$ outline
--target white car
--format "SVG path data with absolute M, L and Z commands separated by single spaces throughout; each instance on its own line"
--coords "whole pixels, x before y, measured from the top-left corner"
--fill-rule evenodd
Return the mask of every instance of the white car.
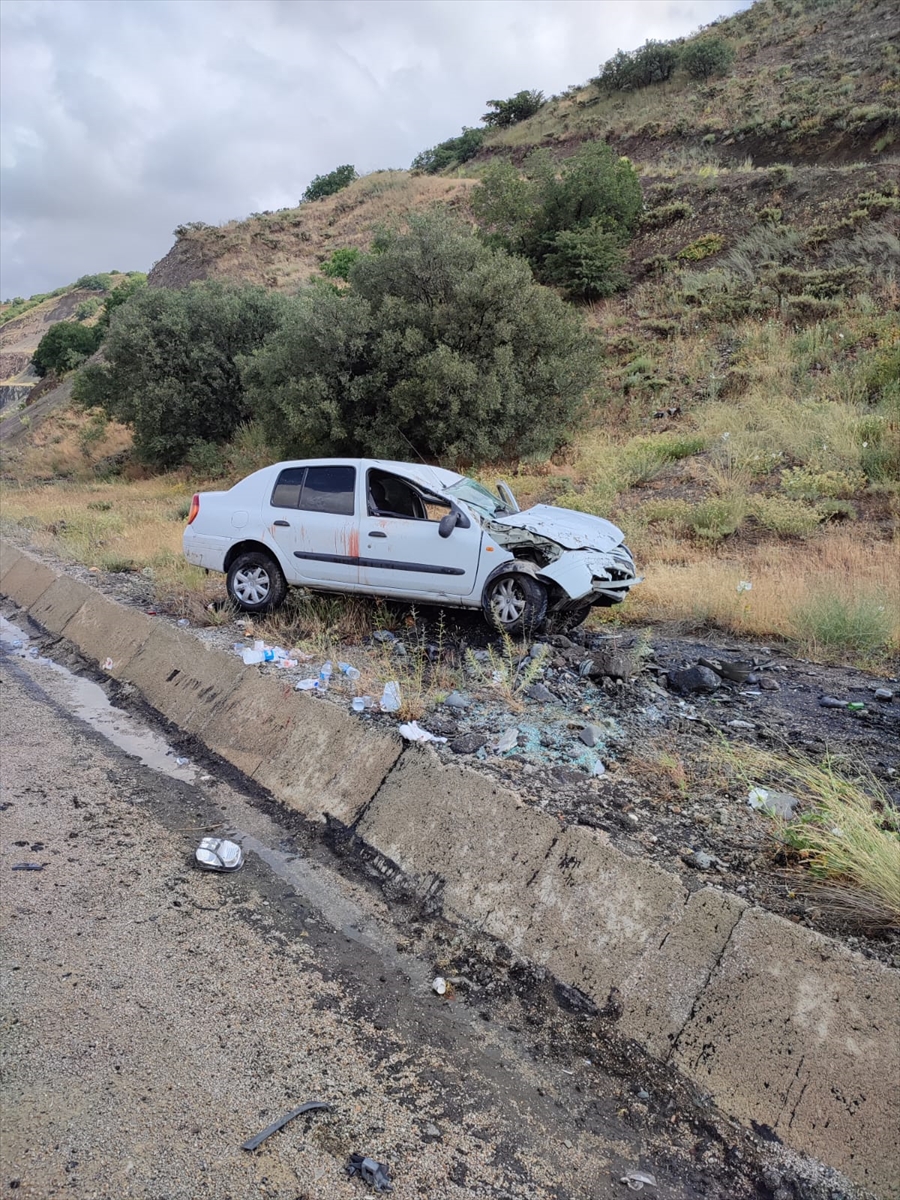
M 229 598 L 243 611 L 263 613 L 283 602 L 289 584 L 321 591 L 357 593 L 458 607 L 482 608 L 489 622 L 509 632 L 532 631 L 548 621 L 559 629 L 577 626 L 593 607 L 620 603 L 639 580 L 621 531 L 607 520 L 564 508 L 541 504 L 520 512 L 509 487 L 501 483 L 496 494 L 464 475 L 427 465 L 360 459 L 316 459 L 278 463 L 253 473 L 227 491 L 195 494 L 182 545 L 190 563 L 226 574 Z

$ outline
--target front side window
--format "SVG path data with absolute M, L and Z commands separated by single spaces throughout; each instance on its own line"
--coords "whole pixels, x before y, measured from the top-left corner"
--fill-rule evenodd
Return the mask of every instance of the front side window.
M 354 499 L 355 495 L 356 469 L 350 466 L 319 466 L 307 468 L 298 506 L 302 510 L 339 515 L 353 515 L 355 508 Z

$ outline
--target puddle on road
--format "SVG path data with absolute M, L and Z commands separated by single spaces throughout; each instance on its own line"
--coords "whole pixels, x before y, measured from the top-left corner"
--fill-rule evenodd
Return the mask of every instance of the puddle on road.
M 176 754 L 166 741 L 123 710 L 114 706 L 98 684 L 74 673 L 51 659 L 41 655 L 38 646 L 32 643 L 28 635 L 12 622 L 0 614 L 0 645 L 9 656 L 21 658 L 38 668 L 51 671 L 62 680 L 67 702 L 74 714 L 127 754 L 139 760 L 142 765 L 184 782 L 195 782 L 198 770 L 190 763 L 178 764 Z

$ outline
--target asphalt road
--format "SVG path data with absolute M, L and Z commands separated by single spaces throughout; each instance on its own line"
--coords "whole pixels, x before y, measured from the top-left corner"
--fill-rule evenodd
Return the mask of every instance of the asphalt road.
M 327 1200 L 376 1194 L 344 1171 L 351 1152 L 364 1153 L 390 1165 L 396 1197 L 479 1197 L 584 1200 L 631 1195 L 619 1178 L 630 1169 L 652 1171 L 659 1185 L 643 1195 L 668 1198 L 744 1196 L 747 1181 L 727 1178 L 728 1147 L 700 1134 L 672 1103 L 655 1117 L 638 1082 L 607 1074 L 564 1034 L 550 1049 L 538 1019 L 460 979 L 452 997 L 439 998 L 430 986 L 441 959 L 424 957 L 414 937 L 418 915 L 406 913 L 407 934 L 399 932 L 378 889 L 341 868 L 301 823 L 207 764 L 175 764 L 157 730 L 115 708 L 104 715 L 81 681 L 49 664 L 6 652 L 0 663 L 0 715 L 3 739 L 0 871 L 4 965 L 0 1003 L 3 1083 L 2 1196 L 171 1200 Z M 192 867 L 192 850 L 207 830 L 242 839 L 248 861 L 236 875 L 212 875 Z M 251 1153 L 240 1144 L 291 1108 L 313 1098 L 329 1102 L 334 1111 L 301 1116 Z M 27 861 L 41 870 L 12 870 Z

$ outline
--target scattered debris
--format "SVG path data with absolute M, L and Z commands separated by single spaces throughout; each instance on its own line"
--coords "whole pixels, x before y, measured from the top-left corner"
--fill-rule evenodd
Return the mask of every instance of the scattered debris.
M 427 730 L 421 728 L 416 721 L 413 721 L 399 726 L 399 732 L 404 739 L 415 743 L 424 744 L 430 742 L 446 743 L 447 738 L 434 735 Z
M 179 756 L 181 757 L 176 757 L 175 762 L 176 766 L 182 767 L 188 765 L 191 761 L 189 757 Z
M 629 1189 L 633 1191 L 641 1191 L 645 1186 L 658 1187 L 655 1176 L 647 1172 L 636 1170 L 627 1173 L 619 1182 L 626 1184 Z
M 892 702 L 894 698 L 894 693 L 891 689 L 885 688 L 877 688 L 874 693 L 874 698 L 879 701 L 886 703 Z
M 359 669 L 347 663 L 338 661 L 338 668 L 342 675 L 354 682 L 360 679 L 361 675 Z
M 368 709 L 373 707 L 374 703 L 373 698 L 369 696 L 357 696 L 351 702 L 351 710 L 357 713 L 361 713 Z
M 383 1193 L 393 1191 L 390 1174 L 387 1165 L 378 1162 L 369 1157 L 352 1153 L 346 1170 L 349 1179 L 358 1174 L 363 1181 L 373 1187 L 375 1191 Z
M 400 686 L 397 681 L 389 681 L 384 686 L 380 704 L 381 712 L 394 712 L 398 711 L 401 705 Z
M 176 624 L 180 627 L 189 627 L 190 623 L 189 619 L 185 618 L 177 620 Z
M 45 864 L 41 863 L 25 862 L 13 864 L 11 869 L 15 871 L 43 871 Z
M 312 690 L 317 690 L 319 687 L 319 678 L 307 678 L 298 681 L 295 686 L 295 690 L 303 691 Z
M 819 700 L 820 707 L 842 709 L 846 707 L 847 702 L 831 696 L 822 696 Z
M 113 669 L 114 664 L 111 658 L 107 657 L 103 664 L 103 670 L 109 671 Z
M 794 794 L 773 791 L 760 787 L 753 787 L 748 794 L 748 806 L 754 809 L 766 811 L 770 815 L 780 817 L 785 820 L 789 820 L 794 815 L 794 811 L 799 804 L 799 800 Z
M 713 692 L 720 687 L 719 676 L 710 668 L 699 664 L 688 668 L 668 672 L 668 680 L 671 687 L 675 690 L 682 693 L 703 692 Z
M 466 697 L 457 691 L 453 691 L 443 702 L 445 706 L 459 710 L 463 710 L 469 707 L 469 702 Z
M 499 740 L 493 748 L 497 753 L 504 753 L 509 751 L 517 746 L 520 730 L 516 727 L 511 727 L 505 731 Z
M 748 664 L 729 662 L 725 660 L 712 660 L 701 657 L 698 661 L 699 666 L 709 668 L 721 677 L 733 682 L 742 683 L 747 681 L 752 672 L 752 666 Z
M 442 996 L 445 995 L 448 989 L 448 985 L 446 979 L 440 975 L 434 978 L 432 985 L 432 990 L 437 994 Z
M 242 1144 L 241 1148 L 250 1151 L 255 1149 L 269 1137 L 299 1115 L 307 1112 L 321 1110 L 332 1112 L 332 1106 L 322 1101 L 314 1100 L 303 1104 L 290 1111 L 276 1121 L 270 1124 L 259 1133 Z
M 238 870 L 244 864 L 243 852 L 240 846 L 233 842 L 225 839 L 207 837 L 203 839 L 195 853 L 196 861 L 203 869 L 220 872 L 230 872 Z
M 397 641 L 396 635 L 389 631 L 385 630 L 377 630 L 372 636 L 373 641 L 383 644 L 389 644 Z

